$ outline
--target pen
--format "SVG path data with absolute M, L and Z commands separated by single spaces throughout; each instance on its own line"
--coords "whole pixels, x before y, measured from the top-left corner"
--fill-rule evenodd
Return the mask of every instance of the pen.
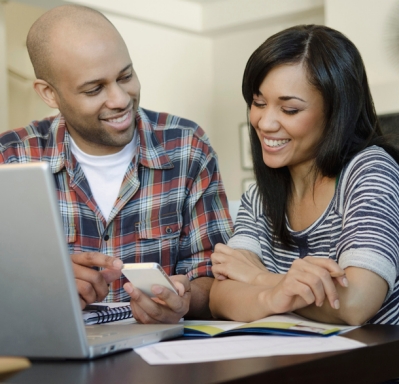
M 106 305 L 96 304 L 89 304 L 91 305 L 86 305 L 86 307 L 82 310 L 87 311 L 93 310 L 96 311 L 106 311 L 110 310 L 110 307 Z

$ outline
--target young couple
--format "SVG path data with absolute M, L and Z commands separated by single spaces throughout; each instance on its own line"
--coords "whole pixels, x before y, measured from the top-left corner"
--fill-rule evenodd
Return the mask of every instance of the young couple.
M 139 108 L 140 85 L 124 41 L 113 25 L 100 13 L 86 7 L 68 5 L 52 9 L 35 22 L 28 35 L 27 46 L 36 73 L 35 90 L 49 106 L 59 109 L 60 115 L 0 135 L 0 163 L 50 161 L 82 308 L 93 301 L 130 301 L 135 318 L 143 323 L 176 322 L 183 316 L 224 318 L 247 321 L 273 314 L 294 311 L 308 318 L 335 323 L 398 323 L 399 183 L 398 153 L 381 133 L 372 100 L 362 59 L 354 45 L 341 33 L 323 26 L 295 26 L 270 37 L 252 54 L 245 68 L 242 91 L 247 105 L 256 184 L 243 195 L 233 237 L 225 192 L 220 177 L 216 156 L 204 132 L 192 121 Z M 154 301 L 121 277 L 122 263 L 156 261 L 171 275 L 179 295 L 153 285 Z

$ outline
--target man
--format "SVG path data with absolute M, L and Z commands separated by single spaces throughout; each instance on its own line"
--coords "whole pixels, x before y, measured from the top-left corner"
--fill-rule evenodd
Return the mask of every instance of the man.
M 57 117 L 31 123 L 28 127 L 7 132 L 0 137 L 0 163 L 48 161 L 54 176 L 65 233 L 71 255 L 76 282 L 82 309 L 86 304 L 96 301 L 122 301 L 130 299 L 134 317 L 143 323 L 176 322 L 184 315 L 199 317 L 209 316 L 208 296 L 212 280 L 210 254 L 214 245 L 219 242 L 225 243 L 231 234 L 231 222 L 227 209 L 227 201 L 220 177 L 216 156 L 204 132 L 193 122 L 169 115 L 145 110 L 139 107 L 140 85 L 126 46 L 118 31 L 101 13 L 89 8 L 73 5 L 65 5 L 51 10 L 40 17 L 29 30 L 27 46 L 37 79 L 34 83 L 35 90 L 49 107 L 58 108 L 61 114 Z M 156 299 L 151 299 L 121 277 L 122 264 L 132 262 L 159 262 L 172 277 L 179 296 L 160 286 L 152 286 Z

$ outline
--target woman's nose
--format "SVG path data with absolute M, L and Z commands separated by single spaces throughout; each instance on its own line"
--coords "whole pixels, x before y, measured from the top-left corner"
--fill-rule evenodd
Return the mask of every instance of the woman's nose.
M 278 114 L 271 108 L 266 107 L 261 113 L 260 116 L 258 123 L 258 128 L 265 131 L 275 131 L 279 129 L 280 127 L 280 123 L 278 118 Z

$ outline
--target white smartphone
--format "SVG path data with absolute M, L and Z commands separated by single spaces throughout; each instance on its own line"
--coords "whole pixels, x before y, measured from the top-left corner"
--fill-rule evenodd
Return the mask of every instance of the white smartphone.
M 149 296 L 152 297 L 155 295 L 151 292 L 151 288 L 154 284 L 163 286 L 175 293 L 178 294 L 172 282 L 161 266 L 157 263 L 128 263 L 123 265 L 122 272 L 129 281 L 136 287 Z

